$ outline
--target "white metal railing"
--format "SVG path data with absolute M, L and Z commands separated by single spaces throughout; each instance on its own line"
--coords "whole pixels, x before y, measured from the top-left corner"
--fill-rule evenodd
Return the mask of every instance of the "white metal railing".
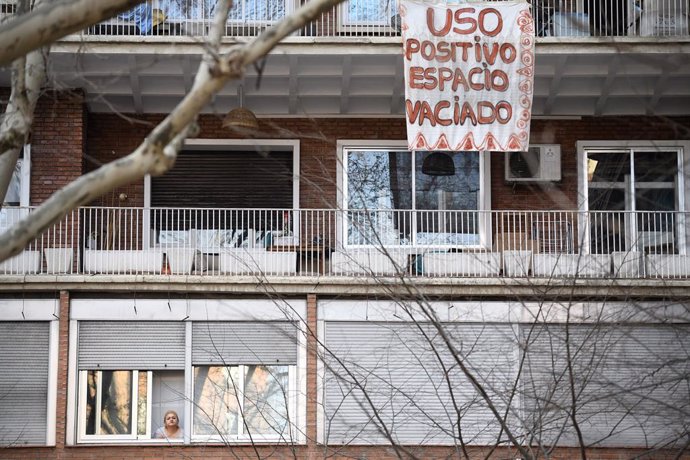
M 688 0 L 531 0 L 535 22 L 535 31 L 538 37 L 603 37 L 624 36 L 657 37 L 661 36 L 688 37 Z M 129 12 L 90 28 L 85 33 L 96 35 L 133 35 L 198 36 L 206 35 L 215 9 L 215 0 L 154 0 L 137 7 Z M 397 0 L 350 0 L 325 13 L 301 31 L 297 35 L 332 37 L 373 36 L 400 36 L 400 18 L 397 14 Z M 299 6 L 295 0 L 236 0 L 227 23 L 226 36 L 256 36 L 267 26 L 274 23 Z
M 207 36 L 216 8 L 216 0 L 152 0 L 141 4 L 126 12 L 92 27 L 86 30 L 86 34 L 92 35 L 181 36 Z M 226 23 L 225 36 L 256 36 L 267 26 L 276 22 L 292 12 L 295 6 L 294 2 L 283 0 L 235 0 Z
M 673 212 L 545 211 L 454 211 L 291 209 L 204 209 L 87 207 L 72 212 L 26 247 L 22 253 L 0 264 L 0 274 L 112 274 L 189 275 L 212 276 L 406 276 L 427 277 L 644 278 L 690 278 L 688 213 Z M 5 208 L 0 213 L 0 231 L 32 212 L 29 208 Z

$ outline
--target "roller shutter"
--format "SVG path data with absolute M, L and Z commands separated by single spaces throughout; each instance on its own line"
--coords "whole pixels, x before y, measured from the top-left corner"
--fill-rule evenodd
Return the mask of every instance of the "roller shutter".
M 279 364 L 284 365 L 297 365 L 297 324 L 292 322 L 193 322 L 192 349 L 193 365 Z
M 522 397 L 527 427 L 535 436 L 535 440 L 545 444 L 578 445 L 578 439 L 571 419 L 572 393 L 575 397 L 576 418 L 586 445 L 639 447 L 668 446 L 687 440 L 687 428 L 690 420 L 690 325 L 570 325 L 567 335 L 563 325 L 541 325 L 537 327 L 523 326 L 521 332 L 526 349 L 524 376 L 522 380 Z M 572 365 L 573 387 L 570 383 L 568 362 Z M 566 349 L 566 336 L 569 344 L 570 352 Z
M 49 359 L 49 322 L 0 322 L 0 446 L 45 445 L 46 437 Z
M 225 208 L 292 208 L 293 173 L 292 152 L 214 151 L 183 151 L 179 156 L 173 169 L 164 175 L 152 178 L 151 187 L 151 207 Z
M 91 321 L 80 321 L 79 326 L 79 336 L 78 361 L 79 369 L 124 370 L 149 370 L 184 369 L 185 357 L 185 324 L 181 322 Z
M 458 365 L 442 339 L 430 324 L 358 322 L 327 322 L 325 329 L 326 354 L 325 405 L 328 443 L 387 444 L 384 427 L 396 442 L 402 444 L 458 444 L 459 428 L 466 443 L 485 444 L 495 441 L 500 429 L 485 403 Z M 499 410 L 505 412 L 508 390 L 514 382 L 516 360 L 515 335 L 510 325 L 446 324 L 444 328 L 452 344 L 459 350 L 461 358 L 489 394 Z

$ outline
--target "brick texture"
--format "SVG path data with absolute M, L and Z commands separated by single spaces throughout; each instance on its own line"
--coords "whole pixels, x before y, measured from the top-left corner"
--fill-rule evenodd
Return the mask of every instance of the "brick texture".
M 214 460 L 229 459 L 236 460 L 279 459 L 307 459 L 327 458 L 331 460 L 396 460 L 402 458 L 415 458 L 428 460 L 460 458 L 464 458 L 458 449 L 434 446 L 424 447 L 405 446 L 399 456 L 393 448 L 383 446 L 379 447 L 327 446 L 308 445 L 304 446 L 283 447 L 267 446 L 253 448 L 249 446 L 159 446 L 155 447 L 137 446 L 83 446 L 66 448 L 16 449 L 6 449 L 0 452 L 1 457 L 8 460 L 55 459 L 65 460 L 70 459 L 96 460 L 105 459 L 197 459 Z M 650 455 L 645 455 L 645 451 L 633 449 L 619 449 L 587 449 L 587 458 L 591 460 L 626 460 L 638 458 L 646 458 L 656 460 L 686 460 L 690 458 L 690 454 L 685 455 L 670 451 L 656 451 Z M 520 458 L 514 449 L 498 448 L 490 452 L 490 448 L 468 448 L 468 456 L 472 459 L 487 459 L 506 460 Z M 560 448 L 550 453 L 549 460 L 569 460 L 581 458 L 580 451 L 576 449 Z M 536 458 L 547 458 L 540 456 Z
M 504 182 L 504 158 L 502 153 L 492 153 L 491 179 L 492 209 L 538 210 L 561 209 L 576 209 L 577 200 L 576 141 L 581 140 L 667 140 L 690 139 L 690 118 L 626 117 L 585 118 L 569 120 L 535 120 L 532 125 L 531 143 L 554 143 L 562 145 L 562 182 L 542 185 L 526 184 L 515 185 Z M 335 206 L 337 190 L 336 180 L 337 158 L 336 142 L 340 139 L 386 140 L 402 140 L 406 135 L 404 120 L 383 118 L 365 119 L 262 119 L 260 133 L 255 137 L 265 139 L 300 139 L 300 204 L 302 208 L 329 208 Z M 163 116 L 148 115 L 137 117 L 137 122 L 129 122 L 113 114 L 90 114 L 88 119 L 86 169 L 90 170 L 105 162 L 118 158 L 133 150 Z M 128 195 L 127 206 L 143 206 L 143 180 L 109 193 L 95 204 L 104 205 L 117 205 L 120 192 Z M 215 139 L 227 139 L 237 137 L 221 126 L 221 117 L 205 114 L 200 119 L 200 138 Z
M 56 425 L 56 450 L 64 449 L 66 437 L 67 394 L 68 370 L 69 333 L 70 303 L 70 296 L 68 291 L 60 291 L 60 298 L 59 331 L 59 340 L 57 378 Z
M 78 92 L 68 93 L 49 93 L 41 98 L 38 102 L 31 139 L 31 192 L 30 201 L 32 205 L 40 204 L 54 192 L 81 175 L 83 171 L 83 155 L 86 132 L 86 113 L 82 94 Z

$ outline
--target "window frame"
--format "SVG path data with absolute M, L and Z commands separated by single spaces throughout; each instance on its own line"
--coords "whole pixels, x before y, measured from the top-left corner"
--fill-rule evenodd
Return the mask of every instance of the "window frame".
M 491 151 L 479 151 L 479 183 L 480 189 L 477 195 L 477 209 L 468 211 L 476 211 L 478 215 L 477 226 L 479 240 L 478 244 L 419 244 L 416 240 L 416 228 L 412 229 L 412 238 L 410 244 L 385 244 L 386 248 L 412 248 L 459 247 L 467 249 L 479 249 L 491 247 L 491 220 L 490 216 L 491 190 Z M 415 154 L 422 151 L 408 149 L 407 142 L 403 140 L 339 140 L 337 144 L 337 153 L 338 157 L 336 174 L 337 190 L 337 202 L 339 207 L 346 215 L 349 210 L 348 198 L 349 198 L 347 165 L 349 152 L 366 150 L 381 151 L 409 152 Z M 347 218 L 343 217 L 341 224 L 337 225 L 337 239 L 339 246 L 350 249 L 371 247 L 373 245 L 361 244 L 349 244 L 348 239 Z M 412 158 L 412 182 L 414 188 L 416 170 L 415 163 L 416 159 Z M 412 197 L 412 204 L 416 203 L 415 190 L 411 189 Z M 424 210 L 410 209 L 413 215 L 417 212 Z
M 605 154 L 627 153 L 633 162 L 635 151 L 642 152 L 653 152 L 676 151 L 677 171 L 676 177 L 677 189 L 675 197 L 675 211 L 678 215 L 675 230 L 678 242 L 678 254 L 686 255 L 690 240 L 690 234 L 686 229 L 686 222 L 687 204 L 690 200 L 690 169 L 685 166 L 690 160 L 690 141 L 656 141 L 652 140 L 642 141 L 585 141 L 576 142 L 577 153 L 578 193 L 578 209 L 580 213 L 578 221 L 578 240 L 582 242 L 583 253 L 590 251 L 590 235 L 588 222 L 589 206 L 588 155 L 593 152 Z M 618 186 L 611 188 L 622 189 L 627 194 L 632 193 L 630 206 L 626 203 L 625 213 L 635 213 L 635 192 L 639 188 L 635 186 L 634 177 L 630 184 L 630 189 Z M 626 223 L 626 233 L 636 232 L 636 222 Z M 644 184 L 665 184 L 662 182 L 644 182 Z M 643 188 L 670 188 L 652 186 Z M 636 248 L 627 246 L 627 250 Z M 634 172 L 634 164 L 630 169 Z
M 241 150 L 252 148 L 259 150 L 263 148 L 273 148 L 292 152 L 292 172 L 293 176 L 292 183 L 292 209 L 300 210 L 300 141 L 295 139 L 187 139 L 182 149 L 199 150 L 218 150 L 222 151 Z M 144 208 L 142 217 L 143 234 L 143 248 L 155 248 L 159 247 L 156 234 L 151 224 L 151 176 L 147 174 L 144 178 Z M 300 212 L 295 212 L 293 216 L 293 229 L 300 229 Z M 299 237 L 298 230 L 294 236 Z M 218 208 L 208 208 L 209 210 Z
M 21 445 L 21 447 L 38 446 L 54 447 L 56 443 L 56 433 L 58 370 L 60 333 L 59 318 L 56 314 L 58 307 L 58 300 L 40 299 L 0 299 L 0 322 L 17 322 L 28 321 L 49 323 L 49 338 L 48 367 L 46 405 L 46 439 L 45 444 L 31 444 Z
M 286 391 L 287 399 L 288 421 L 287 434 L 291 436 L 287 439 L 283 436 L 276 434 L 274 436 L 256 433 L 252 434 L 244 433 L 243 421 L 244 403 L 244 393 L 237 395 L 238 400 L 240 404 L 238 416 L 238 432 L 241 428 L 243 434 L 229 434 L 199 435 L 194 433 L 194 425 L 195 421 L 193 415 L 190 425 L 191 437 L 191 441 L 199 443 L 231 442 L 235 443 L 256 442 L 274 443 L 289 442 L 295 433 L 291 419 L 291 415 L 296 414 L 297 402 L 295 387 L 296 383 L 297 365 L 285 365 L 288 369 L 288 387 Z M 253 365 L 257 366 L 261 364 L 236 364 L 226 363 L 225 366 L 201 365 L 197 365 L 193 366 L 192 375 L 197 368 L 209 367 L 238 367 L 239 379 L 238 388 L 244 389 L 246 384 L 246 368 Z M 192 394 L 195 394 L 193 387 Z M 197 401 L 192 401 L 196 405 Z
M 166 440 L 152 439 L 151 421 L 152 403 L 151 394 L 152 396 L 153 383 L 152 381 L 153 371 L 123 369 L 121 370 L 131 372 L 132 385 L 131 392 L 131 433 L 115 435 L 113 434 L 86 434 L 86 425 L 85 421 L 86 411 L 86 398 L 88 373 L 93 371 L 99 373 L 98 386 L 96 395 L 97 409 L 100 405 L 100 397 L 102 389 L 102 373 L 105 370 L 79 370 L 79 401 L 77 405 L 79 409 L 78 420 L 78 437 L 80 442 L 109 441 L 123 440 L 146 441 L 151 440 L 155 442 L 181 442 L 184 440 Z M 143 435 L 138 435 L 138 400 L 139 398 L 138 383 L 140 373 L 144 373 L 147 375 L 146 422 L 146 428 L 147 432 Z M 96 419 L 95 426 L 99 425 L 99 411 L 96 411 Z
M 10 205 L 6 203 L 3 203 L 0 213 L 7 215 L 8 213 L 16 215 L 15 217 L 10 219 L 10 227 L 13 221 L 14 222 L 22 217 L 28 212 L 28 208 L 30 204 L 30 188 L 31 166 L 31 144 L 25 144 L 20 156 L 17 161 L 20 166 L 20 200 L 18 205 Z M 6 227 L 0 224 L 0 230 Z M 6 219 L 0 219 L 0 223 Z
M 80 321 L 184 321 L 185 330 L 184 401 L 184 409 L 180 414 L 184 421 L 184 441 L 176 441 L 174 445 L 233 444 L 245 444 L 249 439 L 235 439 L 228 437 L 193 437 L 193 402 L 192 327 L 195 322 L 236 322 L 240 321 L 255 322 L 288 321 L 302 323 L 306 317 L 307 300 L 297 299 L 288 300 L 289 306 L 276 304 L 269 300 L 255 298 L 243 299 L 169 298 L 137 299 L 136 309 L 132 309 L 131 303 L 116 299 L 79 298 L 71 300 L 68 357 L 67 408 L 66 427 L 66 445 L 101 444 L 136 444 L 140 445 L 168 443 L 168 440 L 150 439 L 114 439 L 114 435 L 104 435 L 102 439 L 93 438 L 85 440 L 81 438 L 82 397 L 81 372 L 78 368 L 78 333 Z M 289 366 L 288 385 L 289 432 L 282 437 L 264 438 L 252 435 L 252 442 L 282 445 L 286 444 L 305 445 L 307 425 L 307 336 L 299 326 L 296 331 L 297 363 Z M 149 379 L 148 385 L 153 384 L 153 379 Z M 154 428 L 149 425 L 152 434 Z

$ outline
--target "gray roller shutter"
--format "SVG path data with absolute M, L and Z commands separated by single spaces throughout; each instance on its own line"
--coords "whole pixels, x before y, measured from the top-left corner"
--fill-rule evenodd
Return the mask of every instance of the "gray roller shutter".
M 687 428 L 690 423 L 690 327 L 686 325 L 571 325 L 568 332 L 570 360 L 567 353 L 565 327 L 560 324 L 534 327 L 522 326 L 523 342 L 526 346 L 525 367 L 522 383 L 522 396 L 528 430 L 535 435 L 535 440 L 544 444 L 577 445 L 578 441 L 571 417 L 572 399 L 568 368 L 568 362 L 572 364 L 576 417 L 586 445 L 639 447 L 670 446 L 678 442 L 687 442 Z
M 326 442 L 340 444 L 387 443 L 384 427 L 398 444 L 454 444 L 459 442 L 458 419 L 465 443 L 486 444 L 494 443 L 499 433 L 499 427 L 486 405 L 466 376 L 459 368 L 447 346 L 431 326 L 406 323 L 328 322 L 325 328 L 326 355 L 325 402 Z M 505 411 L 510 387 L 514 381 L 516 359 L 515 334 L 509 325 L 447 324 L 443 327 L 465 363 L 490 395 L 500 411 Z
M 290 322 L 193 322 L 192 351 L 193 365 L 207 365 L 264 364 L 274 364 L 293 365 L 297 363 L 297 324 Z
M 46 437 L 49 358 L 49 322 L 0 322 L 0 445 L 45 445 Z
M 193 208 L 291 208 L 293 187 L 293 152 L 281 151 L 258 152 L 254 151 L 193 151 L 185 150 L 179 154 L 172 170 L 162 176 L 153 177 L 151 181 L 151 207 Z
M 80 369 L 136 370 L 184 369 L 185 359 L 185 324 L 181 322 L 91 321 L 80 321 L 79 326 L 78 364 Z

